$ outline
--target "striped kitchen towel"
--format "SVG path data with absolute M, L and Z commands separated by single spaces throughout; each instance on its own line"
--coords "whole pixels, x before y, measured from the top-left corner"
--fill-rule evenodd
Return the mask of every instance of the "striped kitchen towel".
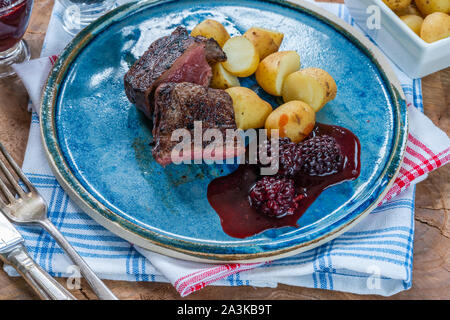
M 29 141 L 23 166 L 24 171 L 46 199 L 49 205 L 49 217 L 90 265 L 102 278 L 135 281 L 170 281 L 181 295 L 185 296 L 209 284 L 238 286 L 243 285 L 274 287 L 279 283 L 365 294 L 391 295 L 411 287 L 414 225 L 414 184 L 425 178 L 427 173 L 450 161 L 450 139 L 422 113 L 421 81 L 408 78 L 394 66 L 407 99 L 410 124 L 410 132 L 406 157 L 399 176 L 382 204 L 351 230 L 323 245 L 307 252 L 283 259 L 261 263 L 213 265 L 189 262 L 167 257 L 136 247 L 113 234 L 99 225 L 80 210 L 69 198 L 56 181 L 45 159 L 39 133 L 39 121 L 37 113 L 33 112 Z M 20 227 L 28 248 L 37 262 L 54 276 L 72 276 L 71 263 L 51 237 L 38 227 Z M 52 58 L 43 58 L 15 68 L 28 88 L 32 101 L 38 105 L 42 74 L 49 71 Z M 62 10 L 58 2 L 56 2 L 45 41 L 42 56 L 47 57 L 58 54 L 70 38 L 62 29 L 60 19 Z M 320 3 L 320 5 L 348 22 L 353 23 L 344 5 Z M 11 268 L 6 267 L 8 274 L 15 274 Z

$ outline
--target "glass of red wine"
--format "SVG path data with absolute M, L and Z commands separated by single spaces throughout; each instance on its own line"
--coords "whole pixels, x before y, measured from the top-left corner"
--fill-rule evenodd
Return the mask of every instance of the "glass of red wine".
M 15 73 L 11 67 L 12 64 L 29 60 L 30 56 L 30 51 L 28 45 L 22 38 L 28 26 L 33 4 L 33 0 L 0 0 L 0 78 L 2 78 L 13 75 Z
M 60 0 L 60 2 L 64 8 L 62 19 L 64 29 L 70 34 L 75 35 L 81 30 L 99 17 L 113 8 L 115 4 L 115 0 Z

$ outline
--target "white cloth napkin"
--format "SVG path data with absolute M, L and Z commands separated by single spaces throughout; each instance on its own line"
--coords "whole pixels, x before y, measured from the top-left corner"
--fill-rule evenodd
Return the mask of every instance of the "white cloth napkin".
M 264 263 L 215 265 L 189 262 L 164 256 L 133 246 L 104 229 L 84 214 L 71 202 L 55 180 L 43 154 L 39 133 L 37 113 L 33 114 L 29 142 L 23 166 L 24 171 L 48 201 L 50 218 L 60 229 L 74 246 L 100 276 L 109 279 L 143 281 L 170 281 L 182 297 L 209 284 L 220 285 L 246 285 L 275 287 L 279 283 L 359 293 L 390 295 L 409 288 L 412 282 L 412 253 L 414 225 L 414 188 L 407 188 L 425 178 L 427 173 L 450 161 L 450 139 L 419 111 L 422 107 L 420 80 L 411 80 L 393 66 L 402 84 L 409 105 L 410 134 L 404 163 L 395 184 L 379 207 L 354 228 L 331 242 L 310 251 L 291 257 Z M 54 9 L 47 33 L 41 58 L 21 65 L 14 66 L 29 92 L 35 111 L 39 105 L 43 82 L 56 56 L 71 38 L 62 30 L 60 19 L 61 9 L 57 2 Z M 39 229 L 21 227 L 28 248 L 38 262 L 51 273 L 57 276 L 69 276 L 68 268 L 71 264 L 53 240 Z M 349 22 L 353 23 L 344 5 L 319 4 Z M 5 268 L 9 274 L 15 274 L 11 268 Z

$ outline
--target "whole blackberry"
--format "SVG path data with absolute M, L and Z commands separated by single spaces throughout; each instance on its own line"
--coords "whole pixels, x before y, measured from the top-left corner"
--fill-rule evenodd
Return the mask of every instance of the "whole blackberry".
M 278 174 L 282 176 L 291 177 L 295 176 L 300 170 L 302 166 L 303 160 L 301 156 L 301 152 L 298 144 L 292 142 L 287 138 L 280 139 L 279 152 L 279 169 Z M 287 140 L 288 142 L 285 141 L 281 142 L 283 140 Z
M 320 176 L 333 174 L 338 172 L 342 169 L 344 157 L 342 154 L 341 149 L 334 138 L 327 135 L 323 135 L 321 136 L 317 136 L 307 140 L 300 144 L 300 149 L 302 160 L 302 164 L 301 171 L 306 174 L 313 176 Z
M 279 139 L 279 148 L 278 157 L 279 169 L 277 175 L 285 177 L 293 177 L 296 173 L 300 171 L 302 164 L 302 160 L 301 155 L 298 144 L 292 142 L 289 138 L 285 137 Z M 269 157 L 276 156 L 272 154 L 271 141 L 267 140 L 260 144 L 259 148 L 266 148 Z
M 296 196 L 294 181 L 290 179 L 265 176 L 255 184 L 249 192 L 250 204 L 260 212 L 269 216 L 280 218 L 286 215 L 293 214 L 298 205 L 295 200 Z

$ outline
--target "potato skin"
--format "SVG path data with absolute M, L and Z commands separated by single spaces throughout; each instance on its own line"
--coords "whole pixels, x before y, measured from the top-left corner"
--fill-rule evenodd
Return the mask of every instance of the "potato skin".
M 417 7 L 424 17 L 435 12 L 440 12 L 448 14 L 450 14 L 450 1 L 448 0 L 415 0 L 415 3 Z
M 251 42 L 246 38 L 242 36 L 237 36 L 232 38 L 231 38 L 224 44 L 223 49 L 227 56 L 227 61 L 223 62 L 223 65 L 226 70 L 233 75 L 240 77 L 247 77 L 251 75 L 255 72 L 258 67 L 260 61 L 259 54 L 252 42 Z
M 415 5 L 416 4 L 412 3 L 407 7 L 402 9 L 396 10 L 395 11 L 396 14 L 400 17 L 400 16 L 409 15 L 413 15 L 422 16 L 422 14 Z
M 394 11 L 403 9 L 409 6 L 410 5 L 412 0 L 382 0 L 390 9 Z
M 337 86 L 332 76 L 324 70 L 319 68 L 306 68 L 288 75 L 284 82 L 282 94 L 285 102 L 293 100 L 299 100 L 303 101 L 312 107 L 317 112 L 327 103 L 335 98 L 337 93 Z
M 424 20 L 423 18 L 417 15 L 403 15 L 405 16 L 400 16 L 400 19 L 412 30 L 418 35 L 420 36 L 420 32 L 422 24 Z
M 255 47 L 258 51 L 261 60 L 273 53 L 278 51 L 284 37 L 284 34 L 279 32 L 261 28 L 257 27 L 252 27 L 245 32 L 244 36 L 253 43 Z
M 233 101 L 233 104 L 236 124 L 239 129 L 245 130 L 255 128 L 253 129 L 264 127 L 266 119 L 272 111 L 271 105 L 267 102 L 263 100 L 253 91 L 245 87 L 233 87 L 225 90 L 231 97 Z
M 239 87 L 240 85 L 239 79 L 235 76 L 226 71 L 223 66 L 222 63 L 216 63 L 216 64 L 212 66 L 212 73 L 213 75 L 211 80 L 210 87 L 217 89 L 224 89 L 222 90 L 232 87 Z
M 296 143 L 301 141 L 307 137 L 313 129 L 315 124 L 315 111 L 305 102 L 293 100 L 284 104 L 275 109 L 267 118 L 265 124 L 265 128 L 267 129 L 267 133 L 270 138 L 271 129 L 279 129 L 279 137 L 287 137 Z
M 258 84 L 268 93 L 275 96 L 281 96 L 282 84 L 286 76 L 291 73 L 297 71 L 300 67 L 300 57 L 296 51 L 281 51 L 271 54 L 261 61 L 255 74 L 256 79 Z
M 191 36 L 202 36 L 208 38 L 212 38 L 217 41 L 221 48 L 229 38 L 230 40 L 230 35 L 222 24 L 215 20 L 210 19 L 206 19 L 200 23 L 196 26 L 194 28 L 191 32 Z
M 312 76 L 319 81 L 322 86 L 326 89 L 325 100 L 323 104 L 323 105 L 332 100 L 336 97 L 337 93 L 337 86 L 334 79 L 329 73 L 322 69 L 318 68 L 304 68 L 303 72 Z
M 420 37 L 426 42 L 430 43 L 446 38 L 450 36 L 450 16 L 444 13 L 440 12 L 436 12 L 427 16 L 424 20 L 421 29 L 420 33 Z

